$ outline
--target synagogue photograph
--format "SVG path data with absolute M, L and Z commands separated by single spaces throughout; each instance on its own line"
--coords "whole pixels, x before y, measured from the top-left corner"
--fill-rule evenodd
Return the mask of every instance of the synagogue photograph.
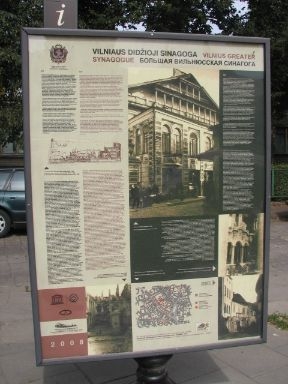
M 211 214 L 211 208 L 216 206 L 217 189 L 219 174 L 219 167 L 217 163 L 217 149 L 218 145 L 217 141 L 219 126 L 219 106 L 204 86 L 197 79 L 195 75 L 176 69 L 156 71 L 150 69 L 151 79 L 147 73 L 143 82 L 130 83 L 129 77 L 128 95 L 129 155 L 130 217 L 176 216 L 204 214 L 208 209 Z M 219 73 L 215 70 L 213 74 L 213 90 L 219 99 Z M 137 81 L 137 76 L 131 76 L 131 81 Z M 142 72 L 138 72 L 138 80 L 141 76 Z M 163 79 L 164 71 L 167 76 Z

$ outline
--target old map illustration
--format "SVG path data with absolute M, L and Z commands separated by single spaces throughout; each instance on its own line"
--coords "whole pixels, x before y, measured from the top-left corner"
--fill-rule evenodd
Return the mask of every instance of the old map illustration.
M 137 310 L 136 315 L 138 328 L 176 325 L 188 323 L 190 322 L 192 304 L 190 299 L 191 293 L 191 287 L 185 284 L 176 285 L 172 284 L 167 286 L 154 286 L 149 289 L 142 287 L 137 288 L 136 299 L 136 304 Z

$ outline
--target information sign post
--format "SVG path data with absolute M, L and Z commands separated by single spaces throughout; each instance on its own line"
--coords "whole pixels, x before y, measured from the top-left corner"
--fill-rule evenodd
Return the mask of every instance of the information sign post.
M 78 0 L 44 0 L 44 28 L 61 28 L 70 29 L 77 28 L 78 22 Z
M 57 362 L 97 360 L 120 358 L 136 358 L 140 365 L 137 376 L 140 381 L 146 369 L 144 359 L 154 356 L 168 357 L 179 351 L 211 349 L 266 342 L 269 225 L 270 115 L 269 40 L 260 38 L 244 38 L 182 34 L 42 29 L 23 29 L 23 78 L 28 228 L 37 364 L 51 364 Z M 166 376 L 165 370 L 158 367 L 158 374 Z

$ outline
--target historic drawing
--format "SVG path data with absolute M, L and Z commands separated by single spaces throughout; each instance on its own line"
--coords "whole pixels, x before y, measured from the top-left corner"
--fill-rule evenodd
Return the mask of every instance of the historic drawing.
M 59 140 L 51 139 L 49 159 L 49 163 L 64 163 L 87 162 L 112 161 L 121 161 L 121 143 L 113 143 L 112 146 L 105 146 L 100 149 L 95 149 L 93 143 L 93 148 L 88 142 L 81 143 L 77 142 L 71 142 L 67 141 L 63 142 Z

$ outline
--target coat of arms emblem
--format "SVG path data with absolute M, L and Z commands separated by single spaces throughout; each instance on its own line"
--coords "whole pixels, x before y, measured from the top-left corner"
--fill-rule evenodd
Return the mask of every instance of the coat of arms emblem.
M 52 62 L 54 62 L 58 64 L 60 63 L 64 63 L 66 60 L 66 59 L 68 52 L 66 48 L 60 44 L 55 44 L 57 45 L 53 46 L 52 47 L 50 50 L 50 55 Z

